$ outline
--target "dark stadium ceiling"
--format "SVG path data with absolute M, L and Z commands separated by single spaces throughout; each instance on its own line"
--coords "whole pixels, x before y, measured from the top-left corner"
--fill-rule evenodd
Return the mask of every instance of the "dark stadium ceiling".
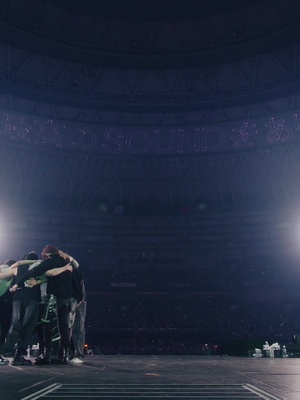
M 48 3 L 65 9 L 69 12 L 82 15 L 92 15 L 104 20 L 137 21 L 180 21 L 194 19 L 202 19 L 206 17 L 221 14 L 260 3 L 262 0 L 203 0 L 84 0 L 44 0 Z
M 260 0 L 238 2 L 234 1 L 167 1 L 98 1 L 89 0 L 85 2 L 79 1 L 59 0 L 3 0 L 3 9 L 0 27 L 1 40 L 18 47 L 46 55 L 103 67 L 156 69 L 165 68 L 193 67 L 200 65 L 210 65 L 251 56 L 289 45 L 298 40 L 300 10 L 286 5 L 290 0 L 279 6 L 282 0 L 271 2 Z M 5 1 L 10 5 L 4 8 Z
M 143 116 L 153 114 L 157 117 L 146 118 L 150 124 L 167 124 L 179 123 L 171 115 L 180 114 L 179 120 L 186 124 L 243 118 L 299 107 L 300 79 L 300 5 L 298 0 L 222 0 L 62 0 L 2 0 L 0 7 L 0 92 L 0 107 L 9 107 L 25 112 L 58 118 L 110 124 L 147 124 Z M 124 119 L 124 112 L 132 117 Z M 193 113 L 201 113 L 198 119 Z M 216 112 L 211 116 L 211 109 Z

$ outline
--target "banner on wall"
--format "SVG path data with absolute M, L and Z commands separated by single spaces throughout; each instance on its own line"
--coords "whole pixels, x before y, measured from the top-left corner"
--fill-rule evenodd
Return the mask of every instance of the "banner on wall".
M 297 112 L 280 114 L 254 119 L 234 121 L 212 125 L 198 126 L 145 128 L 115 127 L 59 121 L 32 117 L 16 113 L 4 112 L 0 115 L 0 140 L 25 144 L 38 147 L 51 148 L 59 150 L 71 150 L 85 153 L 89 152 L 114 155 L 119 154 L 133 154 L 137 155 L 148 154 L 166 155 L 193 154 L 200 154 L 231 151 L 247 149 L 263 148 L 280 144 L 300 142 L 300 117 Z

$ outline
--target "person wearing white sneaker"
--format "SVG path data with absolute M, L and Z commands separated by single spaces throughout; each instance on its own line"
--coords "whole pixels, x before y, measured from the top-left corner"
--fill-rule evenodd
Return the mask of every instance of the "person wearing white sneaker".
M 4 356 L 0 355 L 0 365 L 8 365 L 9 363 L 10 362 L 6 359 L 2 357 Z
M 74 266 L 72 276 L 72 304 L 70 316 L 71 335 L 70 358 L 70 362 L 77 364 L 82 364 L 85 356 L 84 352 L 85 338 L 85 324 L 87 304 L 86 299 L 86 294 L 84 282 L 82 275 L 78 271 L 79 264 L 77 262 Z
M 69 363 L 76 364 L 82 364 L 83 362 L 83 360 L 82 359 L 78 357 L 75 357 L 71 359 L 70 358 Z

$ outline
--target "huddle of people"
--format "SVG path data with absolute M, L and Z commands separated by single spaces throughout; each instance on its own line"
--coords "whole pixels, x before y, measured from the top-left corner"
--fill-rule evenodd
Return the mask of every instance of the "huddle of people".
M 25 356 L 35 333 L 38 337 L 39 349 L 39 355 L 33 362 L 38 365 L 65 364 L 69 363 L 79 364 L 83 363 L 85 338 L 86 294 L 82 276 L 79 271 L 79 264 L 74 258 L 52 245 L 46 245 L 42 251 L 40 260 L 36 252 L 30 252 L 21 261 L 8 260 L 0 266 L 0 365 L 6 365 L 10 362 L 2 355 L 4 350 L 15 352 L 11 365 L 28 366 L 32 364 L 31 360 Z M 10 318 L 10 325 L 6 324 Z

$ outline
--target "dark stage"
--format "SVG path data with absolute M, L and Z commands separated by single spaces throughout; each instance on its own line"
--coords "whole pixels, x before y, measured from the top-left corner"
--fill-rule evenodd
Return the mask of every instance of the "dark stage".
M 88 356 L 83 365 L 47 366 L 41 366 L 19 367 L 10 365 L 1 367 L 0 381 L 1 385 L 0 400 L 75 399 L 149 399 L 191 399 L 256 399 L 275 400 L 279 399 L 300 400 L 300 358 L 261 358 L 206 356 Z

